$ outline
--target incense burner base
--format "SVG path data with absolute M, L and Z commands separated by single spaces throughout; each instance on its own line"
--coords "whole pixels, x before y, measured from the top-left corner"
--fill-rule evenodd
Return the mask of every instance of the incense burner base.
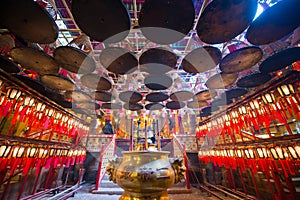
M 184 177 L 185 168 L 182 160 L 178 159 L 172 159 L 168 158 L 169 152 L 163 151 L 123 151 L 123 158 L 118 158 L 110 163 L 106 168 L 111 180 L 119 185 L 124 191 L 123 195 L 121 196 L 119 200 L 171 200 L 166 190 L 174 184 L 180 182 Z
M 129 192 L 125 191 L 121 197 L 120 196 L 119 200 L 172 200 L 167 192 L 168 191 L 164 191 L 157 193 L 158 192 L 152 193 L 141 193 Z

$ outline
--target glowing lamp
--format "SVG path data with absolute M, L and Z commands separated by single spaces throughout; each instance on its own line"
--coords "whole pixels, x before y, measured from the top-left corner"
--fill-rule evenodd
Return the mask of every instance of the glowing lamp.
M 238 108 L 239 112 L 241 115 L 246 114 L 247 114 L 247 110 L 245 106 L 242 106 Z
M 274 159 L 276 160 L 280 157 L 277 155 L 277 153 L 276 149 L 272 147 L 271 149 L 270 147 L 270 151 Z
M 246 158 L 248 158 L 249 160 L 250 156 L 248 149 L 244 149 L 244 151 Z
M 46 105 L 40 102 L 39 101 L 36 105 L 36 107 L 35 107 L 37 112 L 43 112 L 46 106 Z
M 78 150 L 74 150 L 73 154 L 74 156 L 78 156 Z
M 219 157 L 220 155 L 220 151 L 219 150 L 215 150 L 215 156 Z
M 282 147 L 282 151 L 285 158 L 288 159 L 290 158 L 290 156 L 286 147 Z
M 227 152 L 224 148 L 223 153 L 223 154 L 226 158 L 228 156 L 227 153 Z
M 299 147 L 298 145 L 294 147 L 295 150 L 298 155 L 299 158 L 300 156 L 300 145 Z
M 291 155 L 294 159 L 298 159 L 299 155 L 297 155 L 297 153 L 295 149 L 293 148 L 295 147 L 289 146 L 287 148 Z
M 48 150 L 43 148 L 39 148 L 38 153 L 38 157 L 41 158 L 46 158 L 47 154 L 48 154 Z
M 28 158 L 32 158 L 35 157 L 35 156 L 38 151 L 38 149 L 33 147 L 28 147 L 26 150 L 26 155 Z
M 62 154 L 60 155 L 64 156 L 67 156 L 68 155 L 68 151 L 69 150 L 65 149 L 63 151 L 62 149 Z
M 254 101 L 250 101 L 249 104 L 252 110 L 253 109 L 254 110 L 259 108 L 259 104 L 257 100 L 252 100 Z
M 239 149 L 236 150 L 236 155 L 240 158 L 244 157 L 243 156 L 242 151 Z
M 9 88 L 6 94 L 6 96 L 10 99 L 15 99 L 15 100 L 19 99 L 20 95 L 21 97 L 22 91 L 19 90 L 15 88 L 11 87 L 12 88 Z
M 251 159 L 252 157 L 252 159 L 255 158 L 255 156 L 254 152 L 252 148 L 249 148 L 248 151 Z
M 256 148 L 257 153 L 259 158 L 265 158 L 264 154 L 261 148 Z
M 58 112 L 57 112 L 55 116 L 55 120 L 56 119 L 60 120 L 62 117 L 63 116 L 62 113 Z
M 234 150 L 230 149 L 231 150 L 227 150 L 227 153 L 229 157 L 234 157 Z
M 290 84 L 286 85 L 282 85 L 278 87 L 277 88 L 277 89 L 279 93 L 282 97 L 286 96 L 290 96 L 288 95 L 295 93 L 294 89 L 292 85 L 293 84 Z
M 69 150 L 68 155 L 67 153 L 68 157 L 72 157 L 74 152 L 73 150 Z
M 56 154 L 55 154 L 57 157 L 61 156 L 62 152 L 62 150 L 61 149 L 57 149 L 56 152 Z
M 68 116 L 64 115 L 62 118 L 62 121 L 66 123 L 68 120 L 69 119 Z
M 55 155 L 55 150 L 57 149 L 51 148 L 49 151 L 49 156 L 51 157 Z
M 269 158 L 270 156 L 270 154 L 269 149 L 268 149 L 264 147 L 263 146 L 262 150 L 265 157 L 265 158 Z
M 29 107 L 33 106 L 33 105 L 35 101 L 35 99 L 27 96 L 24 98 L 24 102 L 23 105 L 27 106 L 31 106 Z
M 230 117 L 227 113 L 224 117 L 225 117 L 225 121 L 230 121 Z
M 209 150 L 205 151 L 206 155 L 207 156 L 211 156 L 211 151 L 207 151 Z
M 12 155 L 10 155 L 14 158 L 21 158 L 23 155 L 25 151 L 25 147 L 19 146 L 15 146 L 12 151 Z
M 220 156 L 225 157 L 223 150 L 219 150 Z
M 262 97 L 263 100 L 265 104 L 268 104 L 276 102 L 275 101 L 275 97 L 273 93 L 265 93 Z
M 47 108 L 45 112 L 46 115 L 50 117 L 54 114 L 54 109 L 50 108 Z
M 0 158 L 7 158 L 9 155 L 11 150 L 11 146 L 9 145 L 1 145 L 0 148 Z
M 275 149 L 279 158 L 282 159 L 284 159 L 284 154 L 282 148 L 278 146 L 276 146 Z

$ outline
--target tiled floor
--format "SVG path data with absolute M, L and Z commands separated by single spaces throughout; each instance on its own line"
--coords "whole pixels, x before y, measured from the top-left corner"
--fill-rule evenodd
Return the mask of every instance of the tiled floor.
M 118 200 L 121 195 L 111 195 L 99 194 L 83 193 L 81 192 L 77 194 L 76 193 L 75 197 L 68 198 L 71 200 Z M 171 200 L 215 200 L 218 198 L 213 197 L 209 197 L 206 193 L 196 192 L 191 193 L 193 194 L 170 194 Z
M 98 194 L 94 194 L 90 193 L 88 187 L 86 186 L 84 186 L 82 190 L 75 194 L 75 197 L 72 197 L 68 199 L 71 200 L 118 200 L 121 195 L 116 195 Z M 192 193 L 190 194 L 170 194 L 171 200 L 214 200 L 218 199 L 216 197 L 208 196 L 207 193 L 203 193 L 200 191 L 196 189 L 192 189 Z

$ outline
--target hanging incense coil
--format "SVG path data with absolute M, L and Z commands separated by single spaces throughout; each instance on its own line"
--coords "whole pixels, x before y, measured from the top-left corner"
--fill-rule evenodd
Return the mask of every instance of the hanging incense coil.
M 142 100 L 143 97 L 142 94 L 137 91 L 124 91 L 119 94 L 119 99 L 124 102 L 127 103 L 136 103 Z
M 268 8 L 263 12 L 252 22 L 247 30 L 246 35 L 247 40 L 251 43 L 255 45 L 262 45 L 269 44 L 278 40 L 291 33 L 295 29 L 300 26 L 299 14 L 298 13 L 300 6 L 300 2 L 293 0 L 286 0 L 282 1 L 279 1 L 274 5 Z
M 106 77 L 98 74 L 89 73 L 91 74 L 86 74 L 82 76 L 81 76 L 80 80 L 83 85 L 93 90 L 104 90 L 106 91 L 111 89 L 112 88 L 112 84 L 110 80 Z
M 1 2 L 0 15 L 0 22 L 1 26 L 8 29 L 17 36 L 29 42 L 44 44 L 49 44 L 55 42 L 58 37 L 58 28 L 54 20 L 47 11 L 36 2 L 27 0 L 23 1 L 13 0 L 5 1 Z
M 170 95 L 170 99 L 174 101 L 178 101 L 180 102 L 190 100 L 192 97 L 193 99 L 194 94 L 192 92 L 188 91 L 181 90 L 183 91 L 177 91 L 173 93 Z
M 68 78 L 56 75 L 44 75 L 40 77 L 41 82 L 49 89 L 55 90 L 59 90 L 72 91 L 76 89 L 74 82 L 69 79 Z
M 245 47 L 240 49 L 239 49 L 228 54 L 222 59 L 219 66 L 220 70 L 224 73 L 234 73 L 243 71 L 250 68 L 256 64 L 261 60 L 263 53 L 260 47 Z
M 200 17 L 196 28 L 199 39 L 204 42 L 208 44 L 216 44 L 223 43 L 229 41 L 237 36 L 243 32 L 249 25 L 252 21 L 256 13 L 258 5 L 257 0 L 238 0 L 240 1 L 233 0 L 229 0 L 225 1 L 221 0 L 214 0 L 206 6 L 203 12 Z
M 148 1 L 148 0 L 143 3 L 138 19 L 138 22 L 142 32 L 145 37 L 153 42 L 160 44 L 170 44 L 178 41 L 185 37 L 193 27 L 194 20 L 195 16 L 195 11 L 193 1 L 189 0 L 183 0 L 161 1 L 156 0 L 152 1 Z
M 237 85 L 238 87 L 247 88 L 251 88 L 260 86 L 265 84 L 266 83 L 270 80 L 271 80 L 272 76 L 268 74 L 259 73 L 255 73 L 253 74 L 252 74 L 245 76 L 241 78 L 237 81 Z
M 182 66 L 183 70 L 189 73 L 195 74 L 204 72 L 209 70 L 212 69 L 218 65 L 221 60 L 222 56 L 221 52 L 218 48 L 210 46 L 205 46 L 193 50 L 185 56 L 182 62 Z
M 166 93 L 162 92 L 155 92 L 147 94 L 145 99 L 148 101 L 153 102 L 155 103 L 164 101 L 168 99 L 169 97 L 170 96 Z
M 233 84 L 237 79 L 238 78 L 238 74 L 234 73 L 233 74 L 229 74 L 219 73 L 221 74 L 216 74 L 212 76 L 207 80 L 205 84 L 208 88 L 213 89 L 221 89 Z
M 151 74 L 163 74 L 170 71 L 175 68 L 177 63 L 177 59 L 176 54 L 166 49 L 160 48 L 152 48 L 142 53 L 142 54 L 139 59 L 139 62 L 141 70 L 147 72 Z
M 42 75 L 47 74 L 57 74 L 59 70 L 59 65 L 52 56 L 49 55 L 42 51 L 27 47 L 16 47 L 11 49 L 9 53 L 13 60 L 15 62 L 19 63 L 22 67 L 23 68 L 27 69 L 32 70 Z
M 72 13 L 76 23 L 83 32 L 92 38 L 100 42 L 115 43 L 120 41 L 126 38 L 129 32 L 131 26 L 131 22 L 129 14 L 127 9 L 123 2 L 118 0 L 103 1 L 93 0 L 86 1 L 76 0 L 72 0 Z
M 101 63 L 107 70 L 116 74 L 118 74 L 122 75 L 131 73 L 135 70 L 137 69 L 138 63 L 136 56 L 129 51 L 125 49 L 118 47 L 109 47 L 102 50 L 102 51 L 99 57 L 99 59 Z
M 69 46 L 63 46 L 56 48 L 54 51 L 54 59 L 59 63 L 60 67 L 61 67 L 71 72 L 79 74 L 85 74 L 93 72 L 96 68 L 96 63 L 92 57 L 88 54 L 81 50 L 80 49 Z

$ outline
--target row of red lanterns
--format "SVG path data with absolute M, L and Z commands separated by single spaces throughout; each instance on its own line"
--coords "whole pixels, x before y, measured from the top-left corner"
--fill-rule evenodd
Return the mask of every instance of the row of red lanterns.
M 244 140 L 243 136 L 240 131 L 242 128 L 246 130 L 250 127 L 254 128 L 250 128 L 253 138 L 255 138 L 255 130 L 259 130 L 261 127 L 265 127 L 267 133 L 269 137 L 273 137 L 271 133 L 269 128 L 272 121 L 278 121 L 283 124 L 284 124 L 289 135 L 292 135 L 293 133 L 288 124 L 288 119 L 292 118 L 296 120 L 300 120 L 300 109 L 299 107 L 300 103 L 300 99 L 298 91 L 295 91 L 293 84 L 288 84 L 277 87 L 277 91 L 280 97 L 276 99 L 274 94 L 275 92 L 266 93 L 259 97 L 246 103 L 239 107 L 226 112 L 225 114 L 210 121 L 205 124 L 198 127 L 197 132 L 197 136 L 198 138 L 206 136 L 215 137 L 221 134 L 225 143 L 226 139 L 225 138 L 227 134 L 233 142 L 236 142 L 236 135 L 240 135 L 241 140 Z M 297 82 L 295 85 L 299 83 Z
M 262 171 L 271 170 L 270 166 L 276 166 L 276 170 L 278 171 L 278 163 L 286 175 L 289 173 L 294 174 L 298 173 L 298 167 L 300 167 L 300 145 L 286 145 L 288 146 L 270 145 L 272 146 L 254 147 L 238 147 L 234 149 L 226 148 L 228 149 L 199 150 L 198 154 L 199 160 L 200 160 L 206 163 L 211 162 L 221 167 L 223 165 L 227 168 L 231 168 L 236 169 L 238 166 L 243 172 L 248 166 L 253 172 L 257 172 L 259 168 Z
M 86 150 L 81 147 L 68 148 L 46 146 L 27 144 L 16 143 L 14 144 L 0 144 L 0 172 L 3 171 L 9 170 L 11 175 L 15 173 L 13 172 L 18 169 L 23 169 L 22 174 L 27 174 L 31 168 L 36 168 L 36 174 L 38 174 L 40 169 L 44 166 L 47 170 L 51 166 L 55 168 L 59 166 L 61 167 L 65 164 L 65 168 L 75 164 L 81 163 L 85 160 L 86 154 Z
M 282 146 L 274 145 L 276 146 L 268 147 L 244 147 L 233 149 L 218 149 L 206 150 L 202 150 L 198 152 L 199 157 L 210 156 L 225 157 L 229 157 L 250 158 L 272 158 L 276 160 L 281 159 L 291 159 L 300 160 L 300 146 L 298 145 L 294 145 Z
M 11 135 L 23 136 L 28 137 L 32 132 L 42 130 L 41 134 L 39 135 L 39 139 L 43 138 L 44 131 L 51 129 L 50 134 L 50 141 L 53 136 L 56 132 L 59 135 L 64 135 L 70 138 L 74 138 L 78 135 L 81 137 L 89 133 L 89 127 L 81 122 L 57 109 L 54 108 L 42 102 L 35 99 L 29 95 L 22 91 L 17 88 L 9 86 L 5 87 L 2 81 L 0 79 L 0 85 L 2 93 L 0 95 L 0 129 L 2 134 Z M 21 130 L 18 129 L 18 124 L 23 123 L 27 125 Z

